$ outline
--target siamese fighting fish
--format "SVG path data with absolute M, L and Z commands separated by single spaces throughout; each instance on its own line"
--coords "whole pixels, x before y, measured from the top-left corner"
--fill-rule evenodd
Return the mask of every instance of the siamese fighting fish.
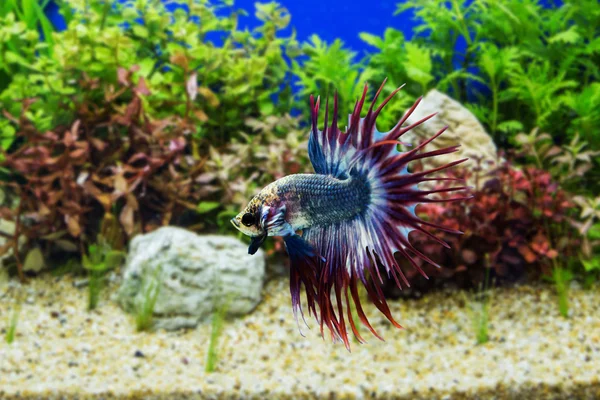
M 252 238 L 248 253 L 254 254 L 268 236 L 282 236 L 290 261 L 290 288 L 293 313 L 298 323 L 298 310 L 302 315 L 301 290 L 304 286 L 309 313 L 316 317 L 323 336 L 323 326 L 328 328 L 334 341 L 341 340 L 349 350 L 347 322 L 360 343 L 364 342 L 352 317 L 350 302 L 353 301 L 359 319 L 376 337 L 381 338 L 370 324 L 361 306 L 358 285 L 363 284 L 370 300 L 395 327 L 402 328 L 392 316 L 381 287 L 384 272 L 401 288 L 410 284 L 394 256 L 407 258 L 421 275 L 428 277 L 413 258 L 417 257 L 433 265 L 438 265 L 410 244 L 409 235 L 410 231 L 418 231 L 449 247 L 424 227 L 431 227 L 458 234 L 462 232 L 434 225 L 418 217 L 414 210 L 419 203 L 464 200 L 470 196 L 448 199 L 428 198 L 435 193 L 465 190 L 464 186 L 433 190 L 420 190 L 419 182 L 460 179 L 436 177 L 431 175 L 468 160 L 461 159 L 442 166 L 412 173 L 408 171 L 408 164 L 414 161 L 458 151 L 458 145 L 426 152 L 425 146 L 443 133 L 446 128 L 406 151 L 399 151 L 400 136 L 434 116 L 430 115 L 407 126 L 406 122 L 421 100 L 417 100 L 389 133 L 376 130 L 376 120 L 383 108 L 401 88 L 396 89 L 375 109 L 375 104 L 384 86 L 384 81 L 362 119 L 361 115 L 368 91 L 366 85 L 349 118 L 345 133 L 338 128 L 338 97 L 334 96 L 332 121 L 329 125 L 327 100 L 323 130 L 318 130 L 319 98 L 310 97 L 312 127 L 309 138 L 308 151 L 315 174 L 293 174 L 274 181 L 259 192 L 231 222 L 238 230 Z

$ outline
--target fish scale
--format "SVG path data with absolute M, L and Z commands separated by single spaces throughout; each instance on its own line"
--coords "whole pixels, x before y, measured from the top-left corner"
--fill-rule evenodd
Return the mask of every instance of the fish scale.
M 328 175 L 310 174 L 296 174 L 284 177 L 274 183 L 278 197 L 284 201 L 288 210 L 288 220 L 295 229 L 302 229 L 312 226 L 326 226 L 349 220 L 366 211 L 370 202 L 370 187 L 368 181 L 363 177 L 358 175 L 345 179 L 338 179 Z

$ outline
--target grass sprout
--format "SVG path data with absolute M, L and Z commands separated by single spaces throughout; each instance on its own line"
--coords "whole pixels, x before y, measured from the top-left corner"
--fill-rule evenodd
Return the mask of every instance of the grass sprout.
M 161 269 L 157 268 L 154 275 L 155 276 L 144 279 L 142 286 L 142 298 L 136 307 L 135 319 L 136 323 L 136 330 L 139 332 L 149 330 L 153 324 L 153 314 L 160 290 L 160 277 Z
M 220 341 L 220 337 L 223 331 L 224 324 L 226 315 L 229 308 L 230 298 L 226 301 L 222 302 L 216 306 L 212 316 L 211 331 L 207 355 L 205 371 L 208 373 L 214 372 L 218 363 L 218 356 L 219 354 L 218 349 Z
M 484 280 L 480 285 L 479 289 L 471 298 L 466 300 L 471 310 L 472 324 L 473 330 L 475 334 L 476 344 L 486 344 L 489 340 L 489 314 L 492 297 L 492 290 L 490 289 L 489 278 L 489 269 L 486 269 L 486 275 Z
M 567 269 L 556 267 L 553 270 L 551 279 L 554 283 L 557 292 L 558 300 L 559 312 L 564 318 L 568 318 L 569 310 L 569 286 L 570 282 L 573 278 L 572 272 Z
M 5 340 L 8 345 L 12 344 L 15 338 L 18 321 L 21 307 L 20 308 L 20 304 L 13 308 L 13 310 L 8 322 L 8 328 L 5 335 Z
M 88 292 L 88 310 L 94 310 L 98 305 L 101 292 L 104 284 L 106 272 L 115 267 L 122 261 L 124 253 L 120 251 L 114 250 L 100 237 L 97 244 L 93 244 L 88 247 L 88 254 L 82 255 L 82 265 L 87 270 L 89 275 Z

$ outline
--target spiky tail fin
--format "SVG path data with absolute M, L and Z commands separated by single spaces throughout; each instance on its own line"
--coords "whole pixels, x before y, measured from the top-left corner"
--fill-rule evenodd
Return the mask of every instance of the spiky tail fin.
M 315 315 L 321 324 L 321 333 L 326 325 L 334 338 L 339 338 L 349 347 L 345 318 L 346 314 L 351 330 L 359 341 L 363 341 L 351 316 L 350 301 L 354 302 L 359 319 L 376 337 L 381 338 L 370 324 L 361 306 L 358 291 L 359 280 L 366 288 L 370 299 L 394 326 L 401 327 L 393 318 L 380 286 L 383 282 L 378 266 L 383 266 L 388 276 L 394 279 L 399 287 L 410 286 L 405 275 L 394 258 L 396 251 L 408 259 L 421 275 L 428 277 L 413 258 L 418 257 L 433 265 L 438 265 L 410 244 L 408 234 L 414 230 L 429 236 L 444 246 L 450 246 L 423 228 L 430 227 L 457 234 L 462 232 L 435 225 L 416 216 L 415 207 L 420 203 L 464 200 L 468 195 L 447 200 L 431 199 L 429 194 L 461 190 L 463 186 L 438 190 L 419 190 L 418 183 L 448 178 L 435 178 L 430 175 L 466 161 L 462 159 L 440 167 L 416 173 L 408 173 L 407 165 L 413 161 L 457 151 L 459 145 L 427 152 L 422 151 L 425 146 L 444 132 L 445 128 L 429 139 L 406 152 L 398 151 L 399 138 L 409 130 L 431 118 L 434 114 L 408 126 L 403 126 L 422 99 L 418 99 L 391 131 L 383 133 L 376 130 L 375 122 L 382 109 L 401 88 L 395 90 L 374 110 L 375 103 L 385 84 L 385 80 L 374 97 L 365 117 L 360 117 L 367 93 L 367 85 L 349 118 L 347 132 L 341 132 L 337 125 L 338 98 L 334 96 L 334 113 L 331 125 L 327 126 L 328 118 L 326 109 L 324 131 L 317 129 L 320 102 L 311 96 L 312 131 L 309 141 L 309 155 L 316 173 L 330 175 L 342 179 L 351 175 L 363 175 L 370 184 L 370 203 L 366 210 L 350 220 L 333 225 L 312 227 L 303 232 L 303 238 L 325 261 L 313 259 L 310 270 L 298 261 L 291 266 L 292 298 L 299 299 L 300 281 L 305 284 L 310 311 L 316 314 L 314 304 L 319 304 L 319 315 Z M 299 303 L 295 302 L 294 308 L 300 308 Z

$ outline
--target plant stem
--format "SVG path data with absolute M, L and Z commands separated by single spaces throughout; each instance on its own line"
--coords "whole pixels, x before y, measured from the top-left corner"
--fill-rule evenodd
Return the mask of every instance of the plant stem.
M 101 289 L 102 273 L 98 271 L 92 270 L 89 275 L 88 292 L 88 310 L 92 310 L 96 309 L 99 301 L 99 297 Z
M 102 16 L 100 27 L 100 31 L 101 33 L 104 29 L 106 21 L 110 7 L 111 3 L 110 1 L 106 1 L 103 11 Z

